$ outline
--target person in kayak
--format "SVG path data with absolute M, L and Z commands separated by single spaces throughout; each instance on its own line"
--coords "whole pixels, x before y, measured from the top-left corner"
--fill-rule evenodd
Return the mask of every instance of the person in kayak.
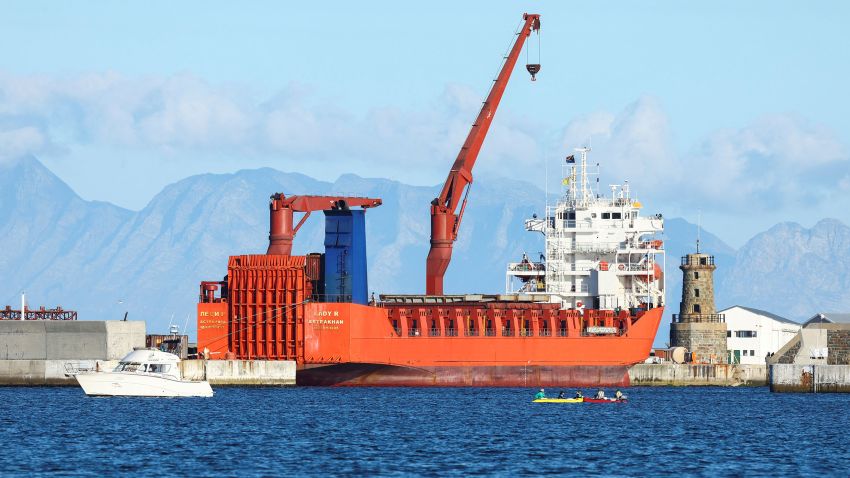
M 622 400 L 626 397 L 625 396 L 618 388 L 615 393 L 615 399 L 618 400 Z
M 599 389 L 596 394 L 595 398 L 598 399 L 604 399 L 606 398 L 605 395 L 604 391 L 605 390 Z
M 537 394 L 535 395 L 534 399 L 544 399 L 546 398 L 544 389 L 541 388 Z
M 582 391 L 578 390 L 575 393 L 575 394 L 574 398 L 578 399 L 582 399 L 583 398 L 583 394 Z
M 565 398 L 565 394 L 564 391 L 560 391 L 560 392 L 557 398 L 559 399 L 563 399 Z

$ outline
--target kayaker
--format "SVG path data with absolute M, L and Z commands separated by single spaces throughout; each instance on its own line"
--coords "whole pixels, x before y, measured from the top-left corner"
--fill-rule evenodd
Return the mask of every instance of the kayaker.
M 544 389 L 541 388 L 534 398 L 535 400 L 540 399 L 544 399 L 546 398 Z
M 625 397 L 619 389 L 617 391 L 616 389 L 615 396 L 616 400 L 621 400 Z
M 605 394 L 603 390 L 601 389 L 599 389 L 596 394 L 595 398 L 598 399 L 605 399 Z
M 580 399 L 584 398 L 583 397 L 583 393 L 579 390 L 578 389 L 575 393 L 575 398 Z
M 565 395 L 564 391 L 560 391 L 558 397 L 556 398 L 560 399 L 564 399 L 565 398 L 564 394 Z

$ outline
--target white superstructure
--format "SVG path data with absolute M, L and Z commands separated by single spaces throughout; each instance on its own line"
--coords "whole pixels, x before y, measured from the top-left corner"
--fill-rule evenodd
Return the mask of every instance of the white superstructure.
M 544 218 L 533 217 L 525 222 L 527 231 L 541 232 L 545 238 L 545 254 L 538 262 L 524 256 L 521 262 L 508 264 L 505 292 L 512 293 L 548 294 L 568 309 L 582 309 L 587 308 L 609 310 L 662 306 L 664 302 L 664 251 L 660 235 L 663 231 L 663 220 L 661 214 L 643 218 L 640 213 L 642 206 L 632 195 L 627 181 L 620 185 L 610 185 L 610 191 L 594 191 L 588 182 L 587 154 L 590 148 L 579 148 L 578 168 L 574 156 L 569 156 L 563 182 L 567 189 L 555 206 L 547 206 Z

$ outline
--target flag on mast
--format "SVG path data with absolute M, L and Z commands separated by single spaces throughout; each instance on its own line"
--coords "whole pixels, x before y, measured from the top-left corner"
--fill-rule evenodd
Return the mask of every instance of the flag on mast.
M 575 163 L 575 159 L 574 155 L 570 155 L 566 157 L 566 163 Z

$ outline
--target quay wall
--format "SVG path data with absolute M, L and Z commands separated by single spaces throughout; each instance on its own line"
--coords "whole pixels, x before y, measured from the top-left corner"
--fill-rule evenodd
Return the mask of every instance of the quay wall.
M 295 385 L 296 365 L 294 361 L 228 360 L 205 361 L 201 360 L 181 360 L 181 371 L 185 378 L 193 380 L 208 380 L 212 386 L 265 386 Z M 78 386 L 76 380 L 68 374 L 69 369 L 83 369 L 108 371 L 113 369 L 118 365 L 118 360 L 77 360 L 61 359 L 59 360 L 0 360 L 0 386 Z
M 113 370 L 117 365 L 119 361 L 93 360 L 59 360 L 0 360 L 0 386 L 74 386 L 78 385 L 73 377 L 66 375 L 70 368 L 81 369 Z
M 767 367 L 763 365 L 735 364 L 636 364 L 629 369 L 629 377 L 631 386 L 763 386 L 767 384 Z
M 26 321 L 2 320 L 0 324 L 0 360 L 118 360 L 135 348 L 145 346 L 145 321 L 54 321 L 48 320 Z
M 850 393 L 850 365 L 824 365 L 771 364 L 769 384 L 771 392 L 834 393 Z
M 194 380 L 202 380 L 206 378 L 212 386 L 250 386 L 273 385 L 296 385 L 296 361 L 235 360 L 186 360 L 181 362 L 183 377 Z

